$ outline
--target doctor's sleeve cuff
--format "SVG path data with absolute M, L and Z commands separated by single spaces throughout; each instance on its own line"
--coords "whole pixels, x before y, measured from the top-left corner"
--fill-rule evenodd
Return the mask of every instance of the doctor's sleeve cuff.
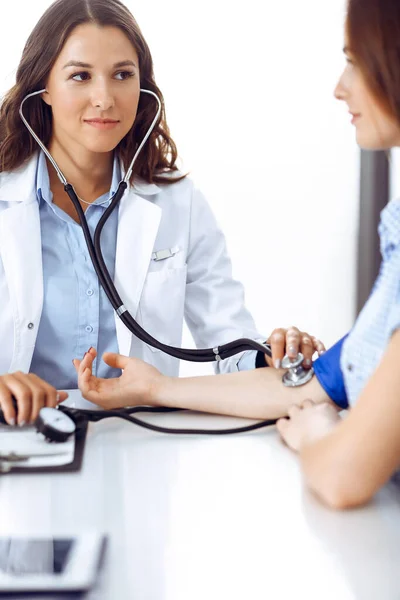
M 252 370 L 257 367 L 256 366 L 256 357 L 258 353 L 254 350 L 255 351 L 247 351 L 243 353 L 243 354 L 237 362 L 237 370 L 240 371 Z
M 267 367 L 269 366 L 266 361 L 265 356 L 266 356 L 264 352 L 258 351 L 256 357 L 255 364 L 255 368 L 262 368 Z
M 348 408 L 348 401 L 343 376 L 340 365 L 340 357 L 343 344 L 347 336 L 347 334 L 333 346 L 318 358 L 313 364 L 315 374 L 320 384 L 329 397 L 342 409 Z
M 265 354 L 260 351 L 247 351 L 243 355 L 237 363 L 237 369 L 240 371 L 251 370 L 255 368 L 264 368 L 269 366 L 265 360 Z

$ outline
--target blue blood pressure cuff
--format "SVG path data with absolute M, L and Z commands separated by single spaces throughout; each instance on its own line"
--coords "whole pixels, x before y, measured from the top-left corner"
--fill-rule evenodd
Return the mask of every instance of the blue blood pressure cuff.
M 344 409 L 348 408 L 348 401 L 343 376 L 340 365 L 340 357 L 343 344 L 348 334 L 328 350 L 317 359 L 313 364 L 315 374 L 320 384 L 327 394 L 340 408 Z
M 340 408 L 344 409 L 348 408 L 348 401 L 341 369 L 340 364 L 340 357 L 343 344 L 348 334 L 328 350 L 317 359 L 313 364 L 315 374 L 321 386 L 327 394 Z M 256 368 L 265 368 L 267 365 L 265 360 L 265 356 L 263 352 L 257 352 L 255 364 Z

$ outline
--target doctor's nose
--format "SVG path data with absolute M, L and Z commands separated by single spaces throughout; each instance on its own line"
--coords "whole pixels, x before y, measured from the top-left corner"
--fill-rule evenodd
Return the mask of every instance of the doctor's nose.
M 93 89 L 91 96 L 91 102 L 93 107 L 99 108 L 103 111 L 107 111 L 115 105 L 115 101 L 110 89 L 107 85 L 103 84 L 104 85 L 97 85 L 95 89 Z

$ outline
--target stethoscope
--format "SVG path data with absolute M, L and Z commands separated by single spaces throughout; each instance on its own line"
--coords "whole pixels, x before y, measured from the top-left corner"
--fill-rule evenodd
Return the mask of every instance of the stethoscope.
M 160 100 L 154 92 L 144 89 L 139 90 L 154 97 L 158 104 L 157 112 L 144 138 L 138 147 L 124 177 L 120 182 L 116 191 L 95 230 L 93 240 L 83 211 L 76 193 L 73 187 L 67 180 L 48 150 L 26 120 L 23 114 L 23 105 L 29 98 L 46 92 L 46 88 L 29 94 L 22 100 L 19 111 L 22 121 L 45 154 L 55 169 L 58 177 L 63 185 L 77 212 L 92 263 L 100 282 L 115 312 L 131 333 L 145 343 L 179 359 L 194 362 L 207 362 L 220 361 L 245 351 L 252 350 L 260 351 L 271 357 L 272 353 L 270 345 L 245 338 L 239 339 L 210 349 L 188 349 L 178 348 L 162 343 L 153 337 L 137 323 L 124 305 L 110 276 L 103 257 L 100 243 L 102 230 L 109 217 L 119 203 L 128 186 L 135 162 L 144 145 L 152 132 L 160 117 L 162 108 Z M 312 368 L 307 370 L 303 368 L 302 364 L 304 357 L 300 352 L 294 360 L 285 355 L 281 367 L 287 370 L 282 379 L 284 385 L 288 387 L 296 387 L 306 384 L 313 376 L 314 372 Z M 80 411 L 100 414 L 99 418 L 106 418 L 106 413 L 110 416 L 117 416 L 138 423 L 131 415 L 139 410 L 135 409 L 128 409 L 121 411 Z M 233 433 L 251 429 L 245 428 L 238 428 L 228 432 Z M 139 423 L 151 429 L 157 426 L 150 426 L 143 421 Z M 168 433 L 175 432 L 183 433 L 183 430 L 175 431 L 168 429 Z M 248 426 L 253 429 L 264 426 L 260 424 L 256 426 Z M 159 431 L 167 432 L 167 428 L 158 428 Z M 198 433 L 211 433 L 206 431 L 197 430 Z M 88 419 L 95 416 L 87 414 Z M 262 421 L 269 425 L 273 423 Z M 189 431 L 195 434 L 195 429 Z

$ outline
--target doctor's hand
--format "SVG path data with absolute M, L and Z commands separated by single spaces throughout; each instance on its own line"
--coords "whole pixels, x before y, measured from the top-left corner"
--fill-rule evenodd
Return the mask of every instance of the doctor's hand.
M 0 376 L 0 406 L 6 421 L 10 425 L 18 424 L 20 426 L 34 422 L 41 408 L 46 407 L 56 407 L 58 403 L 67 399 L 68 395 L 66 392 L 59 392 L 52 386 L 32 373 L 22 373 L 21 371 Z M 17 415 L 11 398 L 14 397 L 17 403 Z
M 326 350 L 324 344 L 319 340 L 305 332 L 301 332 L 298 328 L 293 326 L 288 329 L 280 328 L 275 329 L 266 341 L 271 346 L 272 354 L 272 358 L 266 355 L 265 356 L 266 363 L 271 367 L 280 368 L 282 360 L 286 353 L 290 358 L 295 358 L 300 351 L 304 357 L 303 366 L 310 369 L 312 365 L 312 356 L 316 351 L 320 356 Z
M 105 379 L 96 377 L 92 373 L 92 364 L 97 355 L 95 348 L 91 348 L 85 355 L 82 360 L 75 359 L 73 362 L 78 374 L 78 386 L 84 398 L 108 410 L 129 406 L 154 404 L 155 389 L 164 377 L 156 368 L 138 359 L 112 353 L 105 353 L 102 358 L 106 364 L 114 368 L 123 370 L 121 377 Z

